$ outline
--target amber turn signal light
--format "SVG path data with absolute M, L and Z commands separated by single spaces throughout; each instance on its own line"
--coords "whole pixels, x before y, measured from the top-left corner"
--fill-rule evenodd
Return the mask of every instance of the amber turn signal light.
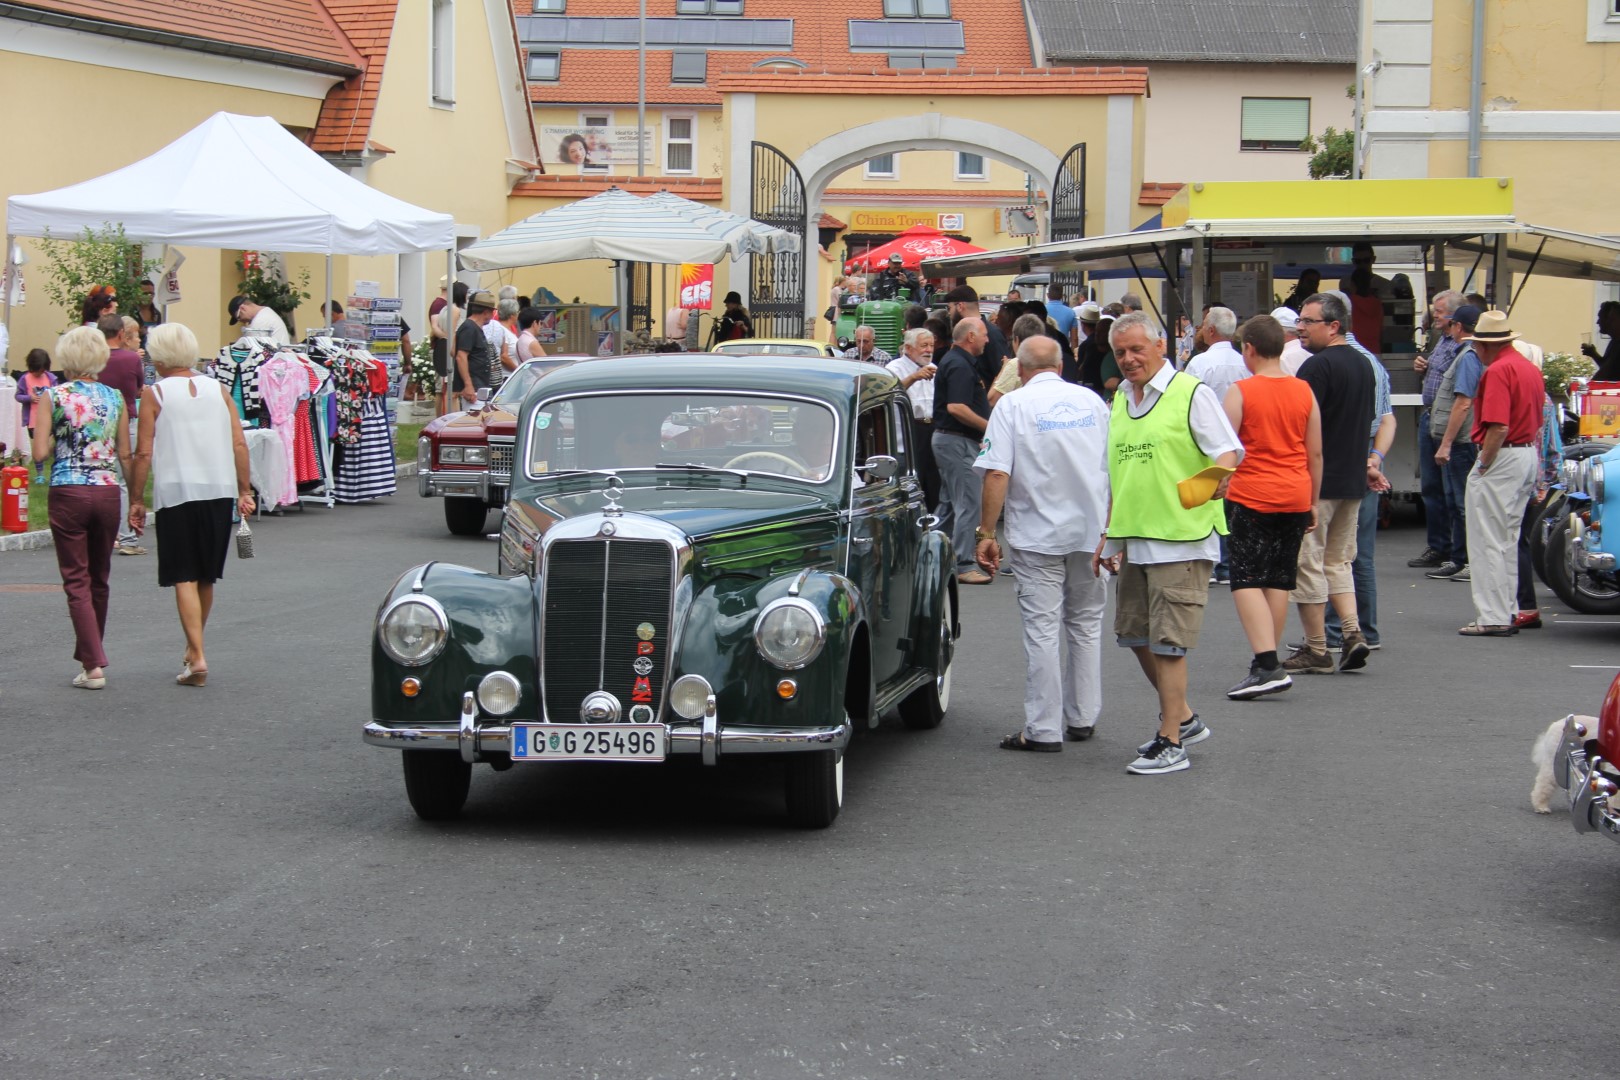
M 775 687 L 779 697 L 784 700 L 791 700 L 796 694 L 797 690 L 797 686 L 795 681 L 791 679 L 781 679 Z
M 419 680 L 413 677 L 408 677 L 403 680 L 401 684 L 401 692 L 408 698 L 414 698 L 421 692 L 421 684 Z

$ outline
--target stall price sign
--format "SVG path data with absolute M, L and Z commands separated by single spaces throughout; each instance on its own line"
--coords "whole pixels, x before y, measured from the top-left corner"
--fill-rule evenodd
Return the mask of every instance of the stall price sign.
M 679 306 L 684 309 L 695 310 L 710 310 L 712 306 L 714 264 L 697 264 L 683 263 L 680 267 L 680 293 Z

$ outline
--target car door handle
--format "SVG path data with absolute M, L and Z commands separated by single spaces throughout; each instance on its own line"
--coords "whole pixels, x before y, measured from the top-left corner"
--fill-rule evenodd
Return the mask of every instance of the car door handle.
M 872 538 L 867 536 L 861 536 L 859 537 L 852 537 L 850 541 L 851 546 L 863 551 L 871 547 L 872 543 Z

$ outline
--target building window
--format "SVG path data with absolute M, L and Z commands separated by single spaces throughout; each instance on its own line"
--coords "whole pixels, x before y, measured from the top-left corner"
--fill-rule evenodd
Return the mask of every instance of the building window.
M 563 14 L 566 10 L 566 0 L 533 0 L 532 11 L 537 14 Z
M 986 180 L 987 176 L 984 157 L 980 154 L 965 152 L 957 152 L 956 180 Z
M 883 9 L 885 18 L 950 18 L 949 0 L 884 0 Z
M 604 159 L 597 162 L 580 165 L 580 174 L 608 174 L 611 170 L 611 149 L 614 143 L 611 115 L 581 113 L 579 120 L 582 135 L 590 142 L 608 148 L 606 156 L 599 149 L 594 155 Z
M 895 179 L 897 175 L 897 155 L 890 153 L 874 156 L 866 162 L 864 168 L 864 175 L 866 179 Z
M 696 122 L 694 116 L 673 116 L 666 114 L 664 119 L 665 135 L 665 148 L 664 173 L 672 175 L 692 175 L 695 171 L 695 134 Z
M 431 70 L 430 91 L 433 103 L 442 106 L 454 105 L 454 0 L 432 0 L 430 59 Z
M 706 80 L 706 62 L 707 56 L 705 52 L 677 51 L 672 53 L 671 79 L 673 83 L 700 84 Z
M 791 57 L 777 56 L 763 59 L 754 62 L 749 66 L 753 70 L 770 70 L 781 69 L 804 70 L 809 66 L 803 61 Z
M 739 16 L 743 13 L 743 0 L 677 0 L 676 8 L 677 14 Z
M 953 54 L 912 52 L 893 52 L 888 55 L 888 66 L 892 69 L 954 69 L 957 65 L 957 56 Z
M 531 52 L 528 57 L 527 76 L 529 81 L 544 82 L 556 82 L 560 76 L 560 54 L 556 52 Z
M 1310 98 L 1246 98 L 1241 101 L 1241 150 L 1300 151 L 1300 144 L 1310 135 Z

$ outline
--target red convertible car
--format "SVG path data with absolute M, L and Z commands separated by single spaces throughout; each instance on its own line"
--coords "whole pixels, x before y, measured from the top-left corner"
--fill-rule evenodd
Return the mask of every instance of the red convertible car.
M 424 497 L 443 496 L 446 525 L 451 533 L 460 536 L 482 535 L 489 512 L 504 507 L 510 481 L 518 411 L 531 390 L 548 373 L 565 368 L 585 356 L 550 356 L 527 361 L 514 370 L 487 401 L 479 401 L 467 410 L 438 417 L 423 428 L 417 443 L 417 473 L 419 494 Z

